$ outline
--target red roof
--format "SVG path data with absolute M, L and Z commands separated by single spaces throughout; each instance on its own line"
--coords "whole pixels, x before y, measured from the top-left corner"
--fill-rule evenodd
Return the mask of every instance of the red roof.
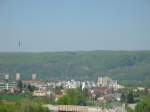
M 100 94 L 106 94 L 111 93 L 111 89 L 110 89 L 106 87 L 95 87 L 97 88 L 93 88 L 94 92 Z
M 108 100 L 112 100 L 114 98 L 111 96 L 104 96 L 104 99 L 108 101 Z

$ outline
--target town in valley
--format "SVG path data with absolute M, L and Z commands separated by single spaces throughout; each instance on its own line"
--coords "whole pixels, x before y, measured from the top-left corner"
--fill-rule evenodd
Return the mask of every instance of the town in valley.
M 21 99 L 29 97 L 34 98 L 42 98 L 45 104 L 44 105 L 50 109 L 48 110 L 54 111 L 58 111 L 62 109 L 65 111 L 70 110 L 75 111 L 78 107 L 79 111 L 94 112 L 127 112 L 127 108 L 135 109 L 135 105 L 136 106 L 138 101 L 145 95 L 150 93 L 150 88 L 144 87 L 138 86 L 140 87 L 127 87 L 123 85 L 116 80 L 111 79 L 111 78 L 106 76 L 102 77 L 98 77 L 96 81 L 90 80 L 76 80 L 72 79 L 68 80 L 38 80 L 37 78 L 37 74 L 31 74 L 31 79 L 29 80 L 23 80 L 20 73 L 16 73 L 16 75 L 15 80 L 11 79 L 8 73 L 2 73 L 4 74 L 0 81 L 0 97 L 2 101 L 12 100 L 11 97 L 15 99 L 15 97 L 20 96 Z M 78 105 L 79 106 L 74 106 L 74 105 Z M 68 100 L 66 99 L 70 99 L 70 101 Z

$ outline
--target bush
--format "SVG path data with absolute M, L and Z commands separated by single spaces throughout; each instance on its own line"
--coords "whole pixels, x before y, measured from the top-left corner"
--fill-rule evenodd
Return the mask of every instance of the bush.
M 146 97 L 141 101 L 139 102 L 135 109 L 135 112 L 150 112 L 150 95 Z
M 84 91 L 82 91 L 79 89 L 72 89 L 68 90 L 66 94 L 62 97 L 60 99 L 59 98 L 57 103 L 61 105 L 86 105 L 86 101 L 87 97 L 84 93 Z

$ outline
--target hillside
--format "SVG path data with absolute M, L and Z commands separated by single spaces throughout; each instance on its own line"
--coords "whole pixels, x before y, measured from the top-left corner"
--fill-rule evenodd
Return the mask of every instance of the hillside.
M 20 53 L 0 53 L 0 73 L 9 73 L 12 79 L 13 77 L 13 80 L 16 72 L 22 73 L 21 74 L 22 79 L 30 79 L 32 73 L 37 73 L 38 77 L 38 79 L 71 79 L 85 80 L 86 79 L 96 80 L 98 76 L 108 75 L 114 79 L 117 79 L 125 83 L 126 83 L 126 81 L 130 83 L 139 83 L 147 85 L 150 85 L 150 51 L 82 51 L 78 52 L 56 52 L 34 53 Z

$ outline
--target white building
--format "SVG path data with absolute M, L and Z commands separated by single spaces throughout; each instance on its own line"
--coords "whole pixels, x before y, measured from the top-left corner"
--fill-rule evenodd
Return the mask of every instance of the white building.
M 36 76 L 38 76 L 36 74 L 32 74 L 32 80 L 36 80 Z
M 5 74 L 5 80 L 9 80 L 9 74 Z
M 5 90 L 3 89 L 10 90 L 13 88 L 16 88 L 17 85 L 16 82 L 0 82 L 0 90 Z
M 104 87 L 108 87 L 110 81 L 112 81 L 112 79 L 108 77 L 98 77 L 97 85 L 100 86 Z
M 16 73 L 16 80 L 20 80 L 21 79 L 20 74 L 21 73 Z
M 37 90 L 33 92 L 33 96 L 46 96 L 48 94 L 46 93 L 48 92 L 44 91 Z
M 111 81 L 110 81 L 108 86 L 110 87 L 108 88 L 115 88 L 113 89 L 117 88 L 118 85 L 117 80 L 113 80 Z
M 78 87 L 80 87 L 80 81 L 70 80 L 71 81 L 67 81 L 65 85 L 65 88 L 74 89 Z
M 97 85 L 100 86 L 102 85 L 103 81 L 103 77 L 98 77 Z

